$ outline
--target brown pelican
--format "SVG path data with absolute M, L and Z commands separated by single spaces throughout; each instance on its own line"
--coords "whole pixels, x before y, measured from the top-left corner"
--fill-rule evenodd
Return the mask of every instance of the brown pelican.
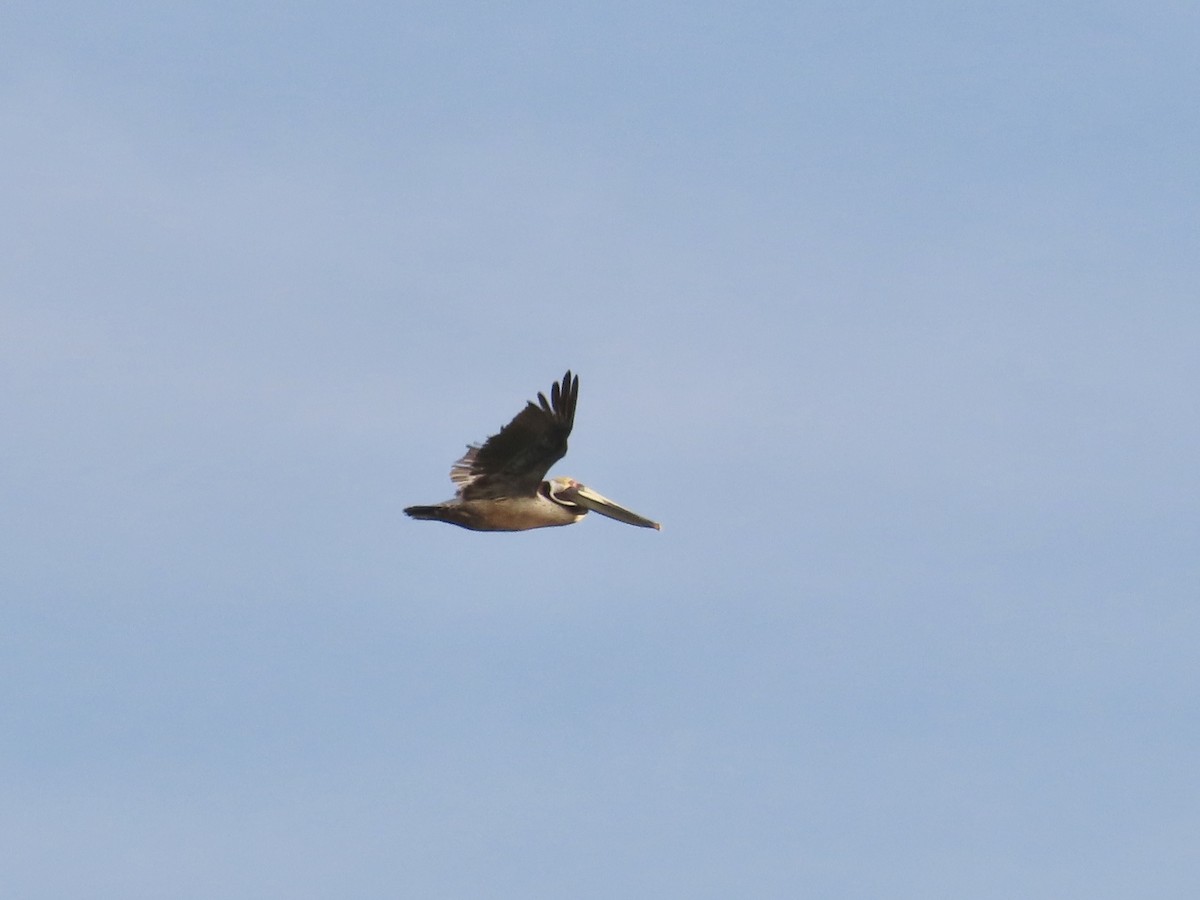
M 536 406 L 532 401 L 503 428 L 480 445 L 469 445 L 466 453 L 453 465 L 449 476 L 458 489 L 455 498 L 437 505 L 407 507 L 404 512 L 415 519 L 438 520 L 476 531 L 514 531 L 573 524 L 583 518 L 589 509 L 630 525 L 660 529 L 660 524 L 631 512 L 575 480 L 562 477 L 543 480 L 550 467 L 567 453 L 567 439 L 572 429 L 578 393 L 578 377 L 567 371 L 560 383 L 553 384 L 550 401 L 540 392 Z

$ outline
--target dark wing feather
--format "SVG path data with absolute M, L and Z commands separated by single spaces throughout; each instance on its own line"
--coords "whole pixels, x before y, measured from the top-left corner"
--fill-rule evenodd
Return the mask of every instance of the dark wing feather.
M 531 402 L 496 434 L 488 438 L 482 446 L 469 448 L 467 454 L 457 462 L 451 472 L 451 478 L 458 486 L 462 499 L 477 499 L 534 495 L 551 466 L 565 455 L 568 446 L 567 439 L 572 429 L 578 393 L 578 378 L 568 370 L 561 381 L 552 385 L 550 401 L 539 391 L 537 404 Z

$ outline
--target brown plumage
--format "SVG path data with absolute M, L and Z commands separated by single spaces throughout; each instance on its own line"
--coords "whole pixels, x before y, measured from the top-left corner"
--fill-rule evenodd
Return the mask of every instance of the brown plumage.
M 561 381 L 553 384 L 549 403 L 544 393 L 538 392 L 538 405 L 530 401 L 509 423 L 479 446 L 469 446 L 466 454 L 452 467 L 451 476 L 463 500 L 500 498 L 535 494 L 551 466 L 566 454 L 573 425 L 578 393 L 579 379 L 568 370 Z
M 512 531 L 571 524 L 582 518 L 590 509 L 633 525 L 656 528 L 661 526 L 623 508 L 569 478 L 544 479 L 550 467 L 566 454 L 578 397 L 579 379 L 568 370 L 552 387 L 549 400 L 539 391 L 537 404 L 530 402 L 505 426 L 479 446 L 469 445 L 466 453 L 451 467 L 450 478 L 457 487 L 456 497 L 439 505 L 410 506 L 403 511 L 412 518 L 441 521 L 478 531 Z

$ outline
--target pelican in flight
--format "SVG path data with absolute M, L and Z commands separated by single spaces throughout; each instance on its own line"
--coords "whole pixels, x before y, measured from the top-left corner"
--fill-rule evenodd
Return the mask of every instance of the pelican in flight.
M 575 413 L 579 381 L 568 369 L 562 380 L 552 386 L 550 400 L 539 391 L 537 404 L 530 402 L 504 427 L 481 445 L 469 445 L 466 453 L 453 465 L 449 476 L 458 489 L 455 498 L 436 505 L 407 507 L 404 511 L 411 518 L 442 521 L 475 531 L 515 531 L 575 524 L 591 510 L 625 523 L 641 527 L 660 529 L 660 524 L 633 513 L 571 478 L 559 477 L 544 480 L 549 468 L 566 454 Z

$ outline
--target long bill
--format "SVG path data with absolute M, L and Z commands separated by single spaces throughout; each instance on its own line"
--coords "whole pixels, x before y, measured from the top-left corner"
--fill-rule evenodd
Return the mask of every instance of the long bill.
M 619 505 L 586 486 L 578 484 L 568 492 L 570 500 L 591 510 L 624 523 L 636 526 L 661 530 L 660 524 L 639 515 Z

